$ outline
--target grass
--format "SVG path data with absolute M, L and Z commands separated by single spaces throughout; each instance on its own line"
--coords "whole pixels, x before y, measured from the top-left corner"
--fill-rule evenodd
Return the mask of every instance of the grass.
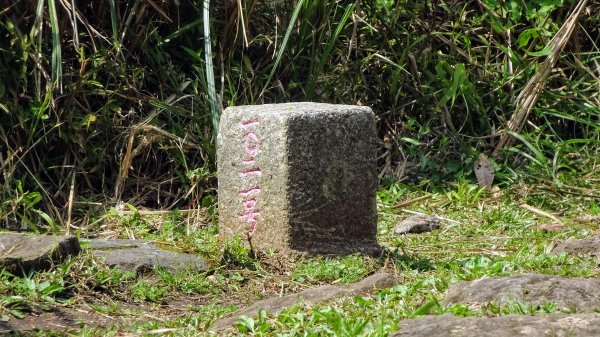
M 329 336 L 387 336 L 400 320 L 431 314 L 451 313 L 462 316 L 480 316 L 553 312 L 570 312 L 568 308 L 558 308 L 552 302 L 538 307 L 516 302 L 502 305 L 493 302 L 475 308 L 461 303 L 444 307 L 440 303 L 449 284 L 486 277 L 505 276 L 531 272 L 571 277 L 596 277 L 600 272 L 596 258 L 552 253 L 555 244 L 568 238 L 586 238 L 598 233 L 598 220 L 593 220 L 600 212 L 598 199 L 568 194 L 553 195 L 534 182 L 489 192 L 480 189 L 466 177 L 455 184 L 410 186 L 400 182 L 387 181 L 377 193 L 379 211 L 378 240 L 389 252 L 377 259 L 359 255 L 331 258 L 320 257 L 286 260 L 275 255 L 261 254 L 256 257 L 238 241 L 227 245 L 215 239 L 216 228 L 211 225 L 185 236 L 185 216 L 175 213 L 156 219 L 138 215 L 120 217 L 129 233 L 165 244 L 172 249 L 203 255 L 211 262 L 210 272 L 201 274 L 186 272 L 174 274 L 160 269 L 146 275 L 137 275 L 110 270 L 86 253 L 50 272 L 35 273 L 25 278 L 2 273 L 2 319 L 12 319 L 61 306 L 74 309 L 87 303 L 94 313 L 115 318 L 126 317 L 129 323 L 118 320 L 108 327 L 83 326 L 72 334 L 82 336 L 98 334 L 131 333 L 153 334 L 157 330 L 173 336 L 196 336 L 217 319 L 260 299 L 299 291 L 322 284 L 355 282 L 376 271 L 386 271 L 398 277 L 398 284 L 368 296 L 347 297 L 309 307 L 298 305 L 277 315 L 264 312 L 258 317 L 241 317 L 236 324 L 237 334 L 264 336 L 282 335 Z M 415 212 L 436 215 L 443 218 L 441 229 L 423 234 L 393 235 L 393 228 L 399 221 Z M 521 207 L 524 203 L 558 216 L 567 225 L 561 232 L 547 232 L 536 227 L 550 221 Z M 597 173 L 590 171 L 587 181 L 563 181 L 569 185 L 585 185 L 590 189 L 598 188 Z M 401 209 L 393 207 L 409 200 L 420 200 Z M 173 303 L 183 303 L 173 310 Z
M 376 262 L 359 255 L 351 255 L 338 259 L 316 258 L 297 262 L 293 272 L 291 276 L 293 280 L 301 283 L 312 284 L 316 284 L 324 282 L 331 283 L 341 283 L 343 284 L 355 282 L 367 276 L 375 270 L 376 266 Z
M 465 1 L 414 2 L 410 1 L 231 1 L 208 8 L 208 1 L 151 2 L 92 1 L 87 4 L 52 0 L 32 6 L 26 1 L 14 1 L 0 9 L 0 227 L 45 232 L 70 231 L 78 235 L 109 234 L 123 238 L 145 238 L 166 249 L 202 255 L 212 267 L 206 274 L 170 273 L 159 269 L 147 275 L 113 271 L 87 253 L 48 272 L 30 273 L 23 277 L 0 272 L 0 321 L 56 308 L 87 310 L 113 318 L 126 318 L 109 328 L 82 327 L 75 335 L 90 336 L 122 333 L 196 335 L 214 320 L 257 299 L 299 291 L 325 283 L 350 283 L 380 269 L 397 275 L 400 284 L 367 297 L 346 298 L 313 307 L 298 306 L 275 316 L 265 313 L 256 319 L 244 318 L 238 323 L 238 334 L 273 335 L 387 335 L 400 319 L 449 312 L 465 316 L 562 310 L 551 305 L 533 309 L 522 303 L 474 308 L 458 304 L 444 309 L 438 303 L 450 283 L 486 277 L 538 272 L 567 276 L 597 276 L 597 260 L 551 253 L 554 244 L 567 238 L 585 238 L 597 233 L 600 205 L 598 164 L 600 135 L 597 87 L 598 15 L 582 14 L 565 50 L 552 54 L 552 69 L 544 68 L 545 87 L 535 93 L 536 105 L 527 107 L 527 122 L 521 132 L 505 132 L 514 140 L 495 159 L 497 191 L 479 190 L 470 171 L 480 152 L 490 154 L 518 105 L 514 98 L 534 95 L 526 92 L 546 58 L 546 47 L 563 25 L 573 7 L 571 2 Z M 216 224 L 215 132 L 222 107 L 234 105 L 306 100 L 371 106 L 378 118 L 378 164 L 382 179 L 377 197 L 379 209 L 378 239 L 389 251 L 382 259 L 359 256 L 291 260 L 269 253 L 253 254 L 239 242 L 221 243 Z M 394 236 L 395 223 L 415 212 L 444 217 L 442 229 L 428 234 Z M 536 227 L 551 221 L 522 208 L 523 203 L 559 217 L 566 226 L 562 232 L 546 232 Z M 172 303 L 188 298 L 189 304 L 174 310 Z M 598 4 L 591 3 L 584 12 L 598 13 Z M 174 211 L 168 214 L 152 214 L 155 209 Z
M 6 112 L 0 119 L 0 141 L 3 145 L 0 217 L 3 228 L 27 228 L 43 231 L 86 228 L 110 207 L 122 201 L 138 208 L 193 209 L 215 197 L 215 134 L 220 112 L 225 106 L 294 101 L 308 101 L 368 105 L 377 114 L 382 178 L 449 181 L 460 171 L 469 171 L 476 154 L 491 152 L 516 108 L 515 97 L 532 96 L 521 93 L 545 61 L 544 49 L 565 24 L 572 7 L 569 1 L 555 1 L 551 3 L 442 1 L 438 3 L 378 0 L 361 4 L 345 1 L 233 1 L 208 7 L 210 1 L 150 3 L 140 2 L 93 1 L 85 4 L 53 0 L 29 6 L 26 1 L 10 2 L 0 12 L 0 110 Z M 497 156 L 498 164 L 509 164 L 513 169 L 532 161 L 548 172 L 553 186 L 561 169 L 570 167 L 566 156 L 579 146 L 597 147 L 599 134 L 596 67 L 600 34 L 595 14 L 598 4 L 589 4 L 570 39 L 571 43 L 561 54 L 559 47 L 552 56 L 553 63 L 534 107 L 529 105 L 527 123 L 522 132 L 504 133 L 516 141 Z

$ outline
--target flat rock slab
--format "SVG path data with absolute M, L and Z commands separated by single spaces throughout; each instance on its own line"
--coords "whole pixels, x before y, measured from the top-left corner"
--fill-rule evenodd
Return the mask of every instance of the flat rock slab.
M 133 271 L 137 273 L 144 273 L 160 267 L 172 272 L 180 272 L 186 270 L 201 272 L 208 270 L 208 265 L 205 260 L 198 256 L 190 254 L 181 253 L 170 251 L 157 247 L 150 242 L 138 240 L 119 240 L 97 239 L 84 240 L 83 248 L 88 250 L 94 256 L 102 257 L 109 267 L 124 271 Z
M 112 239 L 111 239 L 81 239 L 82 248 L 87 249 L 103 250 L 114 249 L 134 248 L 138 248 L 144 246 L 150 246 L 153 244 L 149 242 L 141 240 Z
M 593 312 L 600 308 L 600 278 L 567 278 L 536 274 L 523 274 L 518 276 L 486 278 L 473 281 L 460 283 L 451 285 L 442 303 L 444 305 L 459 303 L 474 305 L 484 304 L 494 302 L 503 305 L 516 301 L 520 303 L 526 303 L 533 306 L 541 306 L 547 303 L 555 303 L 558 309 L 566 308 L 580 312 Z
M 109 325 L 119 319 L 89 311 L 89 308 L 77 310 L 71 308 L 55 306 L 50 311 L 30 313 L 23 318 L 19 319 L 12 317 L 6 322 L 0 320 L 0 336 L 33 336 L 35 331 L 43 330 L 47 332 L 53 332 L 68 336 L 67 331 L 78 330 L 84 322 L 87 328 Z M 43 335 L 38 332 L 37 336 Z
M 575 336 L 580 337 L 593 337 L 600 336 L 600 314 L 590 314 L 549 314 L 532 316 L 528 315 L 509 315 L 497 317 L 458 317 L 451 314 L 446 314 L 438 316 L 423 316 L 418 318 L 401 321 L 399 325 L 400 330 L 391 334 L 390 337 L 429 337 L 433 336 L 460 337 L 567 337 Z
M 61 263 L 70 256 L 76 256 L 80 251 L 80 247 L 78 239 L 73 236 L 30 235 L 18 233 L 0 233 L 0 269 L 3 268 L 12 273 L 28 272 L 32 269 L 37 271 L 49 269 L 53 264 Z
M 234 314 L 219 320 L 211 327 L 211 331 L 217 332 L 230 329 L 241 316 L 257 317 L 260 309 L 264 310 L 272 314 L 276 314 L 299 303 L 307 305 L 312 305 L 344 296 L 349 296 L 364 295 L 375 289 L 382 289 L 395 285 L 395 278 L 391 275 L 387 273 L 376 273 L 358 282 L 348 285 L 325 285 L 298 293 L 280 297 L 267 299 L 259 301 L 248 307 Z
M 558 253 L 565 252 L 570 254 L 581 255 L 589 255 L 593 256 L 600 257 L 600 237 L 593 237 L 595 238 L 583 239 L 569 239 L 556 246 L 553 251 Z

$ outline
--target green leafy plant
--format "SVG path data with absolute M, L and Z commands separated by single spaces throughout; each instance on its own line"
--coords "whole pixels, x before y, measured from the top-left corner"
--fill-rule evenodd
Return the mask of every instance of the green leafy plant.
M 131 292 L 134 298 L 140 301 L 145 301 L 160 302 L 164 299 L 167 294 L 168 289 L 166 287 L 162 287 L 158 285 L 151 284 L 146 280 L 140 280 L 135 283 L 131 285 Z
M 451 201 L 461 205 L 466 205 L 473 204 L 477 203 L 485 192 L 485 188 L 481 188 L 477 185 L 469 182 L 463 179 L 456 184 L 457 186 L 456 190 L 448 192 L 447 195 L 448 199 Z
M 26 312 L 36 309 L 48 310 L 51 308 L 47 305 L 57 302 L 57 298 L 65 292 L 65 285 L 63 279 L 60 277 L 49 280 L 42 280 L 32 272 L 28 273 L 21 277 L 12 274 L 3 269 L 0 272 L 0 289 L 4 290 L 0 296 L 0 315 L 6 318 L 5 313 L 9 313 L 13 316 L 19 318 L 23 318 Z
M 239 332 L 252 334 L 258 336 L 266 336 L 270 328 L 270 325 L 267 320 L 267 316 L 265 310 L 259 310 L 258 315 L 256 319 L 246 316 L 241 316 L 237 321 L 235 325 Z
M 359 255 L 351 255 L 346 257 L 337 259 L 316 258 L 305 261 L 296 265 L 295 272 L 291 275 L 294 279 L 300 282 L 324 282 L 329 282 L 334 281 L 344 283 L 348 283 L 353 282 L 362 278 L 369 274 L 373 268 L 373 263 L 365 260 Z

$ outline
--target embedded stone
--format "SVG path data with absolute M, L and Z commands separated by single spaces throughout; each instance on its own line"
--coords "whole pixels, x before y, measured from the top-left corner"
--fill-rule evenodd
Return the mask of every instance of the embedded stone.
M 76 237 L 72 236 L 36 235 L 29 235 L 18 233 L 0 233 L 0 269 L 3 268 L 12 273 L 27 273 L 31 270 L 39 271 L 48 269 L 53 265 L 65 261 L 68 257 L 77 255 L 80 251 L 79 241 Z
M 220 319 L 214 323 L 210 330 L 216 332 L 220 332 L 230 329 L 240 317 L 244 316 L 253 317 L 257 317 L 262 309 L 271 314 L 277 314 L 298 304 L 309 306 L 346 296 L 362 296 L 367 295 L 377 289 L 382 289 L 394 286 L 397 280 L 390 274 L 384 272 L 380 272 L 367 277 L 360 281 L 347 285 L 324 285 L 298 293 L 284 296 L 271 298 L 259 301 L 244 309 L 236 313 Z
M 375 116 L 369 107 L 313 103 L 289 103 L 231 107 L 223 111 L 217 143 L 217 154 L 220 234 L 228 239 L 238 236 L 245 242 L 261 249 L 275 248 L 281 251 L 296 251 L 314 254 L 343 254 L 355 252 L 377 252 L 376 233 L 376 139 Z
M 485 278 L 451 285 L 442 303 L 444 305 L 460 303 L 478 307 L 488 303 L 497 303 L 502 306 L 508 305 L 512 302 L 523 303 L 533 306 L 542 306 L 548 303 L 556 304 L 557 309 L 580 312 L 594 312 L 600 309 L 600 279 L 594 278 L 569 278 L 556 276 L 536 274 L 523 274 L 514 276 Z
M 553 250 L 556 254 L 557 253 L 565 252 L 569 254 L 580 255 L 588 255 L 598 257 L 600 257 L 600 237 L 591 237 L 593 238 L 581 239 L 568 239 L 561 243 L 556 246 Z
M 402 320 L 399 325 L 400 330 L 391 334 L 390 337 L 424 337 L 437 336 L 460 337 L 567 337 L 571 336 L 584 337 L 600 336 L 600 314 L 587 313 L 585 314 L 564 314 L 518 315 L 514 314 L 496 317 L 458 317 L 451 314 L 446 314 L 435 316 L 423 316 L 413 319 Z
M 109 267 L 124 271 L 133 271 L 137 273 L 144 273 L 152 271 L 157 268 L 162 268 L 173 273 L 181 272 L 187 270 L 198 272 L 205 272 L 208 268 L 207 262 L 199 256 L 191 254 L 181 253 L 165 250 L 155 246 L 151 242 L 140 240 L 98 239 L 90 239 L 85 242 L 84 249 L 87 249 L 91 255 L 102 258 Z

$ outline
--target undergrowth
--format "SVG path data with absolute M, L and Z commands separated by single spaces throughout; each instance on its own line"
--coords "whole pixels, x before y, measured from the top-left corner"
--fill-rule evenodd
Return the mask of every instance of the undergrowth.
M 525 303 L 476 307 L 460 304 L 445 307 L 439 303 L 449 284 L 481 278 L 534 272 L 572 277 L 599 275 L 595 258 L 553 253 L 554 244 L 568 238 L 585 238 L 597 233 L 600 212 L 599 175 L 600 105 L 598 99 L 599 5 L 590 1 L 561 52 L 548 50 L 551 39 L 567 22 L 578 1 L 321 1 L 225 1 L 209 5 L 210 1 L 0 1 L 0 228 L 28 231 L 151 240 L 161 248 L 200 255 L 210 263 L 207 273 L 156 271 L 146 275 L 112 270 L 86 253 L 49 271 L 25 271 L 13 274 L 0 269 L 0 322 L 59 308 L 80 308 L 118 320 L 113 327 L 82 326 L 74 335 L 89 336 L 123 333 L 190 335 L 202 334 L 215 320 L 255 300 L 292 293 L 322 284 L 354 282 L 376 271 L 387 271 L 398 277 L 398 285 L 370 295 L 344 298 L 310 307 L 299 305 L 276 316 L 265 311 L 257 318 L 243 317 L 236 323 L 236 334 L 324 336 L 387 336 L 402 319 L 448 312 L 463 316 L 566 311 L 550 303 L 535 308 Z M 229 105 L 313 101 L 371 106 L 378 116 L 378 239 L 387 250 L 379 259 L 355 256 L 290 260 L 268 252 L 251 252 L 239 242 L 225 243 L 218 238 L 214 133 L 222 110 Z M 557 59 L 520 131 L 506 131 L 520 96 L 551 55 Z M 425 235 L 393 235 L 397 222 L 413 213 L 442 217 L 442 229 Z M 477 186 L 472 166 L 481 153 L 487 154 L 495 171 L 494 189 L 488 191 Z M 560 217 L 563 226 L 556 232 L 543 229 L 550 220 L 530 212 L 532 208 Z M 190 301 L 180 314 L 167 309 L 183 298 Z M 512 142 L 493 155 L 502 134 L 511 136 Z
M 546 45 L 566 21 L 576 1 L 456 1 L 452 2 L 370 1 L 232 1 L 209 6 L 209 1 L 148 2 L 94 1 L 18 1 L 0 1 L 0 171 L 0 217 L 4 228 L 92 233 L 103 231 L 96 220 L 112 207 L 121 210 L 126 203 L 142 209 L 194 209 L 215 205 L 215 130 L 222 108 L 233 105 L 297 101 L 312 101 L 367 105 L 378 115 L 379 176 L 415 182 L 425 179 L 443 183 L 470 172 L 479 153 L 491 153 L 517 107 L 516 99 L 550 52 Z M 577 26 L 544 85 L 522 131 L 509 133 L 515 142 L 496 155 L 497 184 L 514 184 L 512 170 L 534 165 L 534 177 L 543 177 L 549 188 L 560 188 L 563 174 L 577 174 L 581 162 L 598 156 L 599 127 L 598 78 L 598 4 L 591 1 L 579 19 Z
M 240 317 L 232 334 L 331 336 L 388 336 L 401 320 L 427 315 L 450 313 L 461 316 L 486 316 L 559 312 L 572 313 L 571 309 L 558 307 L 551 302 L 536 306 L 524 302 L 441 305 L 443 297 L 450 284 L 484 278 L 534 273 L 571 277 L 597 277 L 600 273 L 597 259 L 588 255 L 577 256 L 553 251 L 556 244 L 567 239 L 587 238 L 597 234 L 599 222 L 597 198 L 565 194 L 553 196 L 556 202 L 550 203 L 534 195 L 540 187 L 534 184 L 487 192 L 480 190 L 473 182 L 465 181 L 445 186 L 424 185 L 417 187 L 390 180 L 378 191 L 378 242 L 387 249 L 380 258 L 359 255 L 290 259 L 264 252 L 256 256 L 240 243 L 227 243 L 212 239 L 216 236 L 211 228 L 194 233 L 191 238 L 177 239 L 171 249 L 204 256 L 210 263 L 209 271 L 201 273 L 183 271 L 175 274 L 162 269 L 140 275 L 111 269 L 86 253 L 48 272 L 38 272 L 21 276 L 3 272 L 0 281 L 3 320 L 12 320 L 58 307 L 77 308 L 83 305 L 94 313 L 112 317 L 115 321 L 108 328 L 85 324 L 73 333 L 80 336 L 116 333 L 152 333 L 156 331 L 175 336 L 209 335 L 209 327 L 218 319 L 258 300 L 294 293 L 324 284 L 342 284 L 354 282 L 376 272 L 389 272 L 397 278 L 397 285 L 363 296 L 343 297 L 310 306 L 299 304 L 277 315 L 264 311 L 257 317 Z M 398 235 L 392 230 L 403 219 L 416 213 L 436 215 L 442 219 L 441 228 L 430 233 Z M 557 231 L 546 230 L 540 226 L 552 220 L 523 208 L 524 204 L 554 215 L 565 225 Z M 170 235 L 172 227 L 165 226 L 149 234 L 144 227 L 125 227 L 137 237 L 164 238 Z M 174 314 L 169 308 L 179 301 L 187 303 Z M 590 188 L 598 189 L 598 180 L 587 180 Z M 149 311 L 162 312 L 161 318 L 146 315 Z M 419 200 L 409 206 L 395 207 L 412 200 Z M 460 191 L 479 191 L 470 195 Z M 136 319 L 127 323 L 119 319 Z

